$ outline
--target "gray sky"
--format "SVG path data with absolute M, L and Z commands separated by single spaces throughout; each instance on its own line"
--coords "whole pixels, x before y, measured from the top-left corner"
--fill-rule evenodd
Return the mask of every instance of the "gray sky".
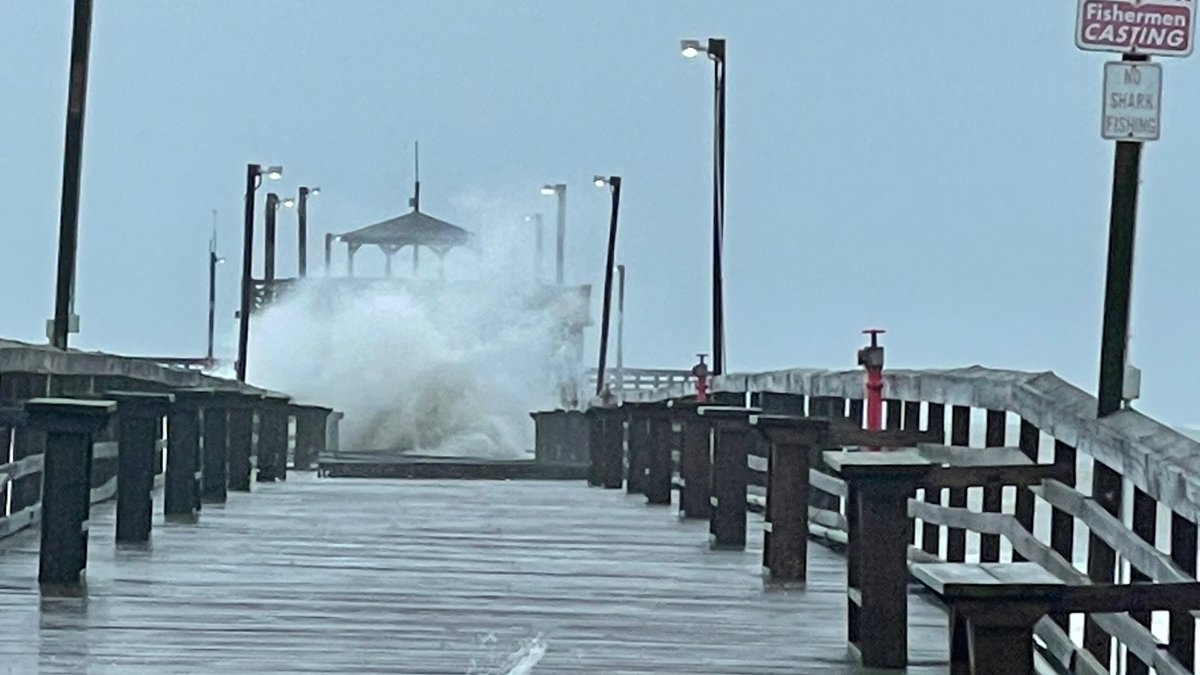
M 631 366 L 687 367 L 708 344 L 711 65 L 679 57 L 679 38 L 723 36 L 730 40 L 726 275 L 729 367 L 742 371 L 797 366 L 851 368 L 862 327 L 885 326 L 889 367 L 991 366 L 1055 372 L 1095 391 L 1113 145 L 1098 138 L 1102 54 L 1079 52 L 1073 44 L 1074 2 L 762 2 L 283 0 L 97 0 L 85 149 L 77 307 L 83 327 L 76 346 L 134 353 L 201 354 L 204 348 L 206 255 L 212 209 L 219 209 L 224 266 L 219 299 L 221 331 L 233 328 L 243 168 L 248 160 L 286 165 L 280 193 L 305 183 L 323 187 L 311 207 L 314 261 L 324 231 L 342 231 L 407 211 L 414 138 L 422 143 L 422 209 L 478 230 L 480 201 L 511 217 L 541 209 L 551 220 L 554 200 L 536 194 L 543 182 L 569 183 L 569 280 L 600 284 L 608 197 L 587 181 L 596 172 L 625 177 L 618 256 L 629 268 L 625 358 Z M 0 92 L 0 219 L 4 234 L 0 335 L 40 342 L 52 308 L 71 2 L 0 0 Z M 1142 409 L 1176 423 L 1198 422 L 1195 288 L 1196 215 L 1200 57 L 1164 60 L 1164 139 L 1147 146 L 1144 157 L 1133 314 L 1133 359 L 1144 371 Z M 282 213 L 281 269 L 294 270 L 292 215 Z

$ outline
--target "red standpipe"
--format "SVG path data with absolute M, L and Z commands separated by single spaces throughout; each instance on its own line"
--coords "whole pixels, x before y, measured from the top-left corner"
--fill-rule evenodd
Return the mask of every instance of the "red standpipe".
M 878 345 L 878 335 L 887 332 L 881 329 L 867 329 L 862 333 L 870 335 L 870 345 L 858 351 L 858 364 L 864 367 L 866 371 L 865 385 L 866 411 L 866 429 L 872 431 L 878 431 L 882 429 L 883 417 L 883 382 L 884 348 Z M 878 451 L 879 447 L 870 447 L 869 450 Z
M 708 376 L 709 372 L 708 367 L 704 360 L 707 354 L 698 354 L 700 361 L 691 370 L 692 375 L 696 378 L 696 403 L 703 404 L 707 402 L 708 386 Z

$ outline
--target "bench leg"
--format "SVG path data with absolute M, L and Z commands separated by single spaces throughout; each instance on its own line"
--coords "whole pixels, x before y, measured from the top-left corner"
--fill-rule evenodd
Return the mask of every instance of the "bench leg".
M 949 610 L 949 671 L 950 675 L 971 675 L 969 628 L 967 619 L 952 605 Z
M 969 621 L 969 638 L 972 675 L 1009 675 L 1019 673 L 1034 673 L 1032 625 L 1008 626 L 982 625 Z
M 809 496 L 807 447 L 780 444 L 771 448 L 768 479 L 769 537 L 764 545 L 766 550 L 769 579 L 774 582 L 783 583 L 804 582 L 806 578 L 806 564 L 808 533 L 808 506 Z

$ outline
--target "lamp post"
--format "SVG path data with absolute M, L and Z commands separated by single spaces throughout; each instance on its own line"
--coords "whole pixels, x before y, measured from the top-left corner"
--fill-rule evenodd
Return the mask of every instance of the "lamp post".
M 267 194 L 265 207 L 264 278 L 266 285 L 264 289 L 269 296 L 272 291 L 270 285 L 275 279 L 275 257 L 277 232 L 276 215 L 280 206 L 290 208 L 295 205 L 295 200 L 290 197 L 281 198 L 274 192 Z
M 545 184 L 541 190 L 541 194 L 557 196 L 556 245 L 556 284 L 561 286 L 564 282 L 564 255 L 566 212 L 565 200 L 566 184 Z
M 597 385 L 596 394 L 599 395 L 603 392 L 606 382 L 605 370 L 609 330 L 613 276 L 615 259 L 615 247 L 617 231 L 619 205 L 621 186 L 621 178 L 617 176 L 606 177 L 597 175 L 593 181 L 596 186 L 601 188 L 608 187 L 612 196 L 610 223 L 607 250 L 600 343 L 599 348 L 599 361 L 597 371 Z
M 261 182 L 264 175 L 269 179 L 276 180 L 282 176 L 283 166 L 270 166 L 265 169 L 259 164 L 247 164 L 244 204 L 243 262 L 242 269 L 240 306 L 238 314 L 239 328 L 238 358 L 235 365 L 237 380 L 244 383 L 246 379 L 246 363 L 249 332 L 249 319 L 252 296 L 252 256 L 254 232 L 254 195 Z
M 543 217 L 541 213 L 525 216 L 525 222 L 534 224 L 535 232 L 534 275 L 534 282 L 540 282 L 542 276 L 543 262 L 543 237 L 544 233 L 543 222 Z
M 623 401 L 624 379 L 623 336 L 624 303 L 625 293 L 625 277 L 626 267 L 623 263 L 616 266 L 617 272 L 618 299 L 617 306 L 616 366 L 616 376 L 618 400 Z
M 218 264 L 224 263 L 224 258 L 218 257 L 217 252 L 217 211 L 213 209 L 213 226 L 209 249 L 209 286 L 208 309 L 207 343 L 206 360 L 210 368 L 214 363 L 215 306 L 216 302 L 216 272 Z
M 307 276 L 307 203 L 309 197 L 320 194 L 320 188 L 303 186 L 298 189 L 297 209 L 298 223 L 298 276 L 302 278 Z
M 706 45 L 695 39 L 682 40 L 680 44 L 682 56 L 691 59 L 703 51 L 714 64 L 714 155 L 713 178 L 713 223 L 712 286 L 713 336 L 712 375 L 723 374 L 725 365 L 724 334 L 722 253 L 725 197 L 724 193 L 725 141 L 726 40 L 722 38 L 709 38 Z

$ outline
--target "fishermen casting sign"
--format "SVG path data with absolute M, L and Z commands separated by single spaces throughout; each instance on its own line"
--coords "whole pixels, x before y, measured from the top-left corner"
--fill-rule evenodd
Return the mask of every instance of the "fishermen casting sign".
M 1077 43 L 1082 49 L 1111 49 L 1124 51 L 1181 56 L 1186 56 L 1192 51 L 1193 19 L 1193 4 L 1191 0 L 1159 2 L 1136 2 L 1113 0 L 1081 0 L 1079 9 Z

